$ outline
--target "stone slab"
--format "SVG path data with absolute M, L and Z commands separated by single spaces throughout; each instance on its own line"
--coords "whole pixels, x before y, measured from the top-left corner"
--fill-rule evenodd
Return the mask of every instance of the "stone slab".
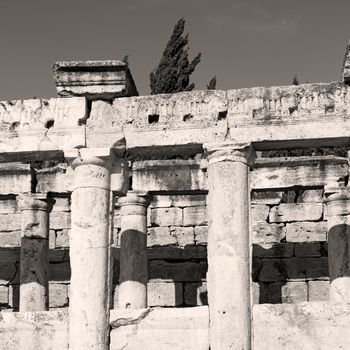
M 154 307 L 158 306 L 163 307 L 168 306 L 166 307 L 173 306 L 171 307 L 179 306 L 183 304 L 183 283 L 175 283 L 171 281 L 164 282 L 162 281 L 158 281 L 156 282 L 149 282 L 147 285 L 147 303 L 149 307 Z
M 323 203 L 283 203 L 278 206 L 271 208 L 269 215 L 269 222 L 274 223 L 286 222 L 299 221 L 318 221 L 322 218 L 323 212 Z
M 130 310 L 111 310 L 110 322 L 112 327 L 111 334 L 111 341 L 110 350 L 128 350 L 143 349 L 148 350 L 161 349 L 184 350 L 182 349 L 195 350 L 208 350 L 209 346 L 209 323 L 208 308 L 204 306 L 192 308 L 166 308 L 152 309 Z
M 274 305 L 270 304 L 256 305 L 253 308 L 253 316 L 254 348 L 261 350 L 279 349 L 288 350 L 292 350 L 296 349 L 309 350 L 347 349 L 350 340 L 350 334 L 348 331 L 348 327 L 350 320 L 350 306 L 344 304 L 332 305 L 326 302 L 305 302 L 298 304 L 280 304 Z
M 286 238 L 287 242 L 301 242 L 299 243 L 306 242 L 321 242 L 326 241 L 327 237 L 327 221 L 321 221 L 317 222 L 302 222 L 286 223 Z

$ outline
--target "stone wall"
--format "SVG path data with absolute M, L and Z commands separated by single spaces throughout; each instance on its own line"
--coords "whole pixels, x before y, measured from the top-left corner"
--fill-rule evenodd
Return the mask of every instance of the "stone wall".
M 252 270 L 254 303 L 294 303 L 304 301 L 327 300 L 329 289 L 327 247 L 327 232 L 322 201 L 323 192 L 319 189 L 264 192 L 253 191 L 251 204 L 253 256 Z M 207 260 L 206 244 L 208 231 L 206 205 L 206 189 L 182 192 L 169 190 L 160 192 L 151 192 L 151 203 L 148 209 L 148 245 L 149 267 L 148 306 L 195 306 L 207 304 L 206 282 Z M 28 168 L 16 177 L 10 176 L 15 171 L 9 170 L 8 178 L 17 183 L 8 183 L 4 180 L 1 186 L 0 212 L 0 304 L 3 309 L 15 310 L 18 308 L 19 276 L 20 216 L 15 193 L 30 191 L 35 181 L 37 191 L 46 192 L 49 188 L 53 192 L 49 195 L 56 200 L 50 215 L 50 308 L 68 307 L 69 301 L 69 286 L 70 274 L 69 251 L 70 209 L 69 178 L 64 165 L 60 165 L 53 169 L 37 170 L 33 176 L 33 169 Z M 120 223 L 119 208 L 116 204 L 114 227 L 114 240 L 113 253 L 115 257 L 114 276 L 114 304 L 117 305 L 119 270 L 119 237 Z M 201 182 L 191 175 L 196 183 L 202 183 L 205 179 Z M 177 175 L 175 171 L 171 176 L 175 179 Z

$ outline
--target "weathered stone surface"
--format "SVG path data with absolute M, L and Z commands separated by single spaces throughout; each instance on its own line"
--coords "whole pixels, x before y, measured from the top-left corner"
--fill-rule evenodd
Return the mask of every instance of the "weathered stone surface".
M 286 228 L 286 238 L 287 242 L 305 242 L 322 241 L 326 241 L 327 233 L 327 224 L 324 220 L 319 222 L 303 222 L 287 223 Z
M 149 307 L 160 306 L 179 306 L 183 304 L 183 287 L 182 283 L 175 283 L 171 281 L 164 282 L 162 281 L 155 282 L 149 282 L 147 286 L 147 301 Z
M 203 190 L 207 190 L 207 182 L 206 173 L 200 169 L 200 160 L 162 160 L 140 161 L 133 162 L 133 190 L 152 191 L 170 191 Z
M 70 229 L 71 227 L 71 213 L 69 212 L 51 212 L 50 215 L 50 229 L 59 230 L 66 229 Z
M 194 207 L 187 207 L 183 209 L 183 222 L 184 226 L 195 226 L 199 225 L 204 226 L 202 225 L 207 225 L 207 208 L 204 206 L 198 206 Z
M 186 306 L 195 306 L 208 305 L 207 287 L 207 283 L 204 281 L 200 282 L 194 283 L 185 283 L 184 286 L 184 302 Z
M 0 285 L 0 304 L 5 304 L 6 306 L 9 302 L 9 288 L 8 286 L 4 286 Z
M 12 163 L 4 163 L 0 165 L 0 174 L 1 178 L 0 187 L 0 192 L 2 195 L 13 194 L 27 193 L 31 192 L 32 183 L 33 179 L 33 173 L 30 164 Z M 12 213 L 16 212 L 16 205 L 14 202 L 11 206 L 9 200 L 0 200 L 1 213 Z
M 196 194 L 194 195 L 156 195 L 152 196 L 152 200 L 149 207 L 153 208 L 162 207 L 172 207 L 170 206 L 179 207 L 206 206 L 206 195 Z
M 209 347 L 209 323 L 208 308 L 205 306 L 192 308 L 164 308 L 154 309 L 128 310 L 111 310 L 111 315 L 110 317 L 112 329 L 110 350 L 128 350 L 143 349 L 147 350 L 156 349 L 166 349 L 170 347 L 174 350 L 181 350 L 185 349 L 192 350 L 207 350 Z
M 342 68 L 341 76 L 342 80 L 345 84 L 349 85 L 350 79 L 350 43 L 348 43 L 344 57 Z
M 154 208 L 156 209 L 151 209 L 151 216 L 150 221 L 152 225 L 159 226 L 181 226 L 183 222 L 183 216 L 182 209 L 178 208 Z
M 188 246 L 184 247 L 170 246 L 163 246 L 159 247 L 152 247 L 147 249 L 148 259 L 151 260 L 181 260 L 200 259 L 205 260 L 207 257 L 207 251 L 206 246 Z
M 63 307 L 68 305 L 68 292 L 67 285 L 63 284 L 50 283 L 49 286 L 49 307 L 52 308 Z
M 278 303 L 299 303 L 305 301 L 307 301 L 308 297 L 308 288 L 306 282 L 273 282 L 275 283 L 270 283 L 268 287 L 268 291 L 269 303 L 275 304 Z
M 292 188 L 298 186 L 324 186 L 327 182 L 344 177 L 348 170 L 348 165 L 345 158 L 333 156 L 315 156 L 311 157 L 299 157 L 277 158 L 265 158 L 257 159 L 254 165 L 254 169 L 251 173 L 251 186 L 255 189 L 273 189 Z
M 278 206 L 274 207 L 270 211 L 269 218 L 269 222 L 279 222 L 302 221 L 317 221 L 321 219 L 323 212 L 323 208 L 322 203 L 283 203 Z
M 253 305 L 256 304 L 267 303 L 268 301 L 268 291 L 267 284 L 265 283 L 261 283 L 253 282 L 252 285 L 252 301 Z
M 253 223 L 257 222 L 258 221 L 266 221 L 269 213 L 269 208 L 268 206 L 263 204 L 258 204 L 260 205 L 252 205 L 251 208 L 251 219 Z
M 69 283 L 71 275 L 71 272 L 70 263 L 66 261 L 62 262 L 56 263 L 50 263 L 49 270 L 49 280 L 51 281 L 55 281 Z
M 330 282 L 328 281 L 309 281 L 308 284 L 308 300 L 311 301 L 329 301 L 329 296 Z
M 0 331 L 1 335 L 0 342 L 0 348 L 8 350 L 42 350 L 46 349 L 55 350 L 64 350 L 68 349 L 68 315 L 66 311 L 49 311 L 51 312 L 20 313 L 2 312 L 0 316 Z
M 315 202 L 323 202 L 323 192 L 325 192 L 321 189 L 322 190 L 305 190 L 298 194 L 297 201 L 298 203 Z
M 227 129 L 226 112 L 226 93 L 222 91 L 199 91 L 183 92 L 176 94 L 168 94 L 115 99 L 111 105 L 101 101 L 93 102 L 90 117 L 87 122 L 87 138 L 89 147 L 107 147 L 116 143 L 115 134 L 121 133 L 120 138 L 125 138 L 129 147 L 150 154 L 162 150 L 157 146 L 171 146 L 166 153 L 170 154 L 178 151 L 176 145 L 189 150 L 195 149 L 198 153 L 198 144 L 199 140 L 217 141 L 224 140 Z M 142 137 L 139 136 L 142 131 Z
M 66 229 L 62 229 L 64 230 L 57 230 L 55 233 L 56 237 L 55 242 L 55 246 L 58 248 L 68 248 L 69 246 L 69 240 L 70 230 Z
M 171 245 L 176 245 L 177 241 L 176 237 L 170 234 L 170 228 L 168 227 L 152 227 L 148 229 L 147 242 L 147 246 L 152 247 L 152 246 Z
M 18 263 L 12 262 L 1 262 L 0 265 L 0 285 L 5 285 L 11 283 L 19 283 L 19 267 Z
M 194 238 L 195 240 L 194 232 L 194 228 L 192 227 L 170 226 L 170 233 L 176 240 L 176 244 L 179 246 L 183 247 L 189 245 L 194 245 L 195 243 Z
M 258 204 L 275 205 L 280 203 L 282 198 L 283 192 L 279 191 L 278 192 L 264 191 L 265 192 L 252 191 L 251 196 L 251 204 Z
M 204 244 L 206 245 L 208 241 L 208 227 L 206 226 L 196 226 L 195 229 L 195 244 L 197 245 Z
M 53 197 L 54 203 L 52 207 L 52 212 L 69 212 L 70 210 L 70 198 L 68 197 Z
M 20 213 L 17 213 L 13 214 L 0 214 L 0 232 L 9 231 L 16 231 L 21 229 L 21 217 Z
M 127 64 L 118 60 L 107 60 L 103 61 L 70 61 L 56 62 L 53 67 L 54 77 L 57 89 L 58 95 L 63 97 L 74 96 L 85 96 L 94 99 L 110 99 L 118 97 L 134 96 L 138 94 L 136 87 Z
M 0 232 L 0 246 L 3 247 L 18 247 L 20 246 L 21 232 L 19 231 L 7 231 L 3 232 Z
M 259 305 L 255 305 L 253 309 L 254 329 L 254 348 L 261 350 L 279 349 L 288 350 L 300 349 L 315 350 L 342 349 L 346 349 L 350 341 L 350 335 L 348 331 L 348 325 L 350 321 L 350 309 L 349 304 L 340 304 L 332 306 L 326 302 L 315 302 L 311 303 L 306 302 L 298 304 L 285 304 L 273 305 L 269 304 Z
M 262 222 L 257 222 L 253 224 L 252 231 L 252 239 L 253 243 L 257 244 L 260 243 L 268 243 L 279 242 L 285 238 L 286 234 L 286 229 L 284 225 L 282 224 L 270 224 L 265 221 L 260 221 Z
M 165 261 L 159 260 L 151 260 L 149 263 L 149 279 L 170 279 L 177 282 L 190 282 L 199 281 L 206 277 L 207 263 L 183 262 L 177 263 L 173 263 Z

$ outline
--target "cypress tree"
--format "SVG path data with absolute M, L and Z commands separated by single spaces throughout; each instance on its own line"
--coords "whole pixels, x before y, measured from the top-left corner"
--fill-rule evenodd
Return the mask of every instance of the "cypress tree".
M 184 18 L 181 18 L 176 24 L 158 65 L 150 74 L 150 80 L 151 94 L 172 93 L 183 91 L 191 91 L 195 87 L 195 83 L 190 83 L 190 76 L 193 72 L 200 61 L 201 57 L 200 52 L 190 63 L 188 57 L 188 34 L 183 35 L 185 23 Z

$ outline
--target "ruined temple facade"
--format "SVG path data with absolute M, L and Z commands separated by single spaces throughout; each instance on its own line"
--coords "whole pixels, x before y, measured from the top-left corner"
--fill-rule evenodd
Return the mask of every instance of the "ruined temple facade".
M 0 102 L 1 141 L 0 146 L 0 344 L 1 349 L 51 350 L 184 349 L 194 350 L 347 349 L 350 343 L 350 196 L 348 186 L 349 163 L 347 154 L 283 157 L 273 157 L 266 151 L 334 147 L 348 148 L 350 144 L 350 96 L 348 58 L 346 54 L 341 82 L 250 89 L 196 91 L 165 95 L 139 96 L 127 64 L 117 61 L 60 62 L 53 67 L 58 98 Z

